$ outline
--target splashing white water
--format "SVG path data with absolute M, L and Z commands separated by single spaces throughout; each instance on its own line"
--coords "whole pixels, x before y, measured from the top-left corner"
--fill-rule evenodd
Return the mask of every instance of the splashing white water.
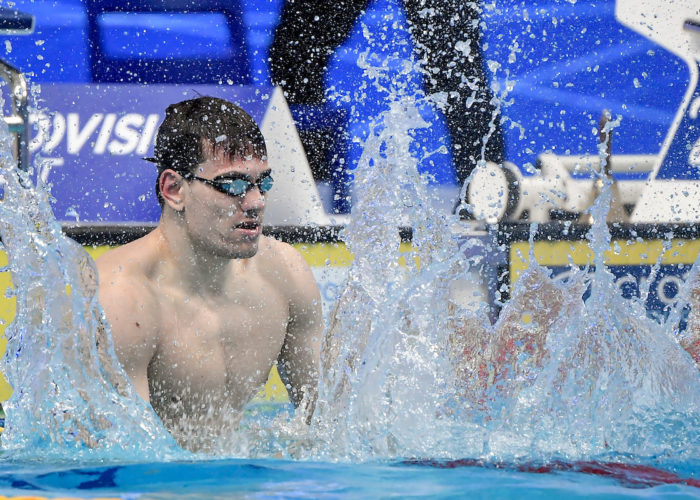
M 457 242 L 449 238 L 448 220 L 432 212 L 427 194 L 427 181 L 417 174 L 417 163 L 407 152 L 411 140 L 410 131 L 417 126 L 428 126 L 420 117 L 414 98 L 406 97 L 393 103 L 381 122 L 375 124 L 355 175 L 361 196 L 354 207 L 351 221 L 344 232 L 345 240 L 355 259 L 345 288 L 332 315 L 322 352 L 321 396 L 315 416 L 318 428 L 316 448 L 324 457 L 362 459 L 371 456 L 406 456 L 444 449 L 452 433 L 440 429 L 443 420 L 450 429 L 454 422 L 440 415 L 448 413 L 449 397 L 443 397 L 451 388 L 447 338 L 449 314 L 434 314 L 435 304 L 447 304 L 449 281 L 442 278 L 465 267 Z M 400 267 L 396 258 L 400 240 L 397 228 L 407 221 L 413 222 L 415 252 L 406 256 L 407 268 Z M 422 276 L 426 266 L 433 271 L 429 279 Z M 414 258 L 420 261 L 420 271 L 415 265 Z
M 13 460 L 27 459 L 92 461 L 99 460 L 155 460 L 186 456 L 164 429 L 151 407 L 139 398 L 115 356 L 102 311 L 97 301 L 97 272 L 93 261 L 81 247 L 63 234 L 51 211 L 48 192 L 41 186 L 34 188 L 28 174 L 17 169 L 11 155 L 11 140 L 5 122 L 0 120 L 0 182 L 4 188 L 4 196 L 0 204 L 0 235 L 7 254 L 17 302 L 16 319 L 4 330 L 9 343 L 3 359 L 2 371 L 15 391 L 5 405 L 7 417 L 1 445 L 5 456 Z
M 566 459 L 583 460 L 614 456 L 635 462 L 650 457 L 678 460 L 700 456 L 700 372 L 667 325 L 648 319 L 641 303 L 624 299 L 603 261 L 603 253 L 611 246 L 605 218 L 612 196 L 608 185 L 592 213 L 596 223 L 588 236 L 596 256 L 594 273 L 575 272 L 567 283 L 557 283 L 534 260 L 516 285 L 496 324 L 490 326 L 485 312 L 460 311 L 448 300 L 449 285 L 476 262 L 465 259 L 457 236 L 450 232 L 450 221 L 438 219 L 428 206 L 416 161 L 407 154 L 412 128 L 426 125 L 417 115 L 414 98 L 398 98 L 378 121 L 368 139 L 355 179 L 361 195 L 345 235 L 355 259 L 326 333 L 320 394 L 314 425 L 314 457 L 337 460 L 363 460 L 408 457 L 471 457 L 497 461 Z M 402 269 L 396 262 L 398 242 L 397 227 L 410 221 L 421 266 Z M 588 285 L 593 289 L 589 299 L 582 300 Z

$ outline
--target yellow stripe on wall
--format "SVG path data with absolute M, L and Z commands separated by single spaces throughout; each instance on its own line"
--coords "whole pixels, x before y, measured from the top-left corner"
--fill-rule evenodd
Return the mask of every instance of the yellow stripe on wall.
M 5 336 L 5 328 L 14 318 L 16 311 L 16 298 L 12 297 L 8 298 L 6 291 L 12 288 L 11 276 L 9 272 L 2 272 L 0 275 L 0 352 L 4 354 L 7 344 L 7 340 Z M 0 373 L 0 401 L 4 401 L 10 397 L 12 389 L 3 376 Z M 0 266 L 6 266 L 8 263 L 6 252 L 0 251 Z
M 610 247 L 604 254 L 604 260 L 607 265 L 615 266 L 628 265 L 653 265 L 660 261 L 663 265 L 684 264 L 693 264 L 697 259 L 700 252 L 700 240 L 679 240 L 672 240 L 669 248 L 664 250 L 664 240 L 650 240 L 629 242 L 625 240 L 616 240 L 611 243 Z M 533 249 L 535 259 L 540 265 L 552 267 L 568 266 L 570 264 L 581 266 L 593 263 L 594 256 L 588 241 L 535 241 Z M 529 266 L 530 246 L 528 242 L 512 243 L 510 249 L 510 273 L 511 285 L 515 283 L 520 276 Z

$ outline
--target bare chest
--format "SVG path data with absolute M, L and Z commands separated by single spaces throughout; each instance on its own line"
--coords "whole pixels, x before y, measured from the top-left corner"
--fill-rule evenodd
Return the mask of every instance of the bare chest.
M 261 286 L 257 289 L 211 302 L 185 297 L 176 297 L 163 305 L 160 341 L 156 355 L 149 368 L 149 380 L 152 403 L 156 406 L 168 406 L 167 413 L 211 411 L 212 407 L 240 409 L 265 381 L 283 345 L 288 318 L 288 300 L 273 288 Z

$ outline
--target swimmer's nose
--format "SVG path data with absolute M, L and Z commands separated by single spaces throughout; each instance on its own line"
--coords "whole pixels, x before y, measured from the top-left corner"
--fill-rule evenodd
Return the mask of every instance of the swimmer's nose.
M 265 196 L 260 190 L 258 186 L 253 186 L 250 190 L 245 193 L 242 199 L 241 204 L 241 209 L 247 212 L 250 211 L 260 211 L 264 208 L 265 204 Z

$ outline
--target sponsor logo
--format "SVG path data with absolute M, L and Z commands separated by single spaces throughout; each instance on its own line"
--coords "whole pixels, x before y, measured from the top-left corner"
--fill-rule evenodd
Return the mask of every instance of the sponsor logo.
M 609 270 L 615 277 L 615 283 L 625 299 L 639 298 L 643 292 L 647 292 L 647 308 L 660 311 L 670 306 L 674 306 L 677 300 L 690 271 L 690 265 L 660 266 L 656 272 L 652 272 L 652 266 L 609 266 Z M 553 279 L 564 281 L 568 280 L 574 271 L 569 268 L 553 267 Z M 588 271 L 593 272 L 593 267 Z
M 65 114 L 58 112 L 49 114 L 35 113 L 30 115 L 30 125 L 34 133 L 29 144 L 29 152 L 52 156 L 80 155 L 87 152 L 96 155 L 146 155 L 154 141 L 158 124 L 160 120 L 160 114 L 119 113 L 95 113 L 87 118 L 79 113 L 71 112 Z

